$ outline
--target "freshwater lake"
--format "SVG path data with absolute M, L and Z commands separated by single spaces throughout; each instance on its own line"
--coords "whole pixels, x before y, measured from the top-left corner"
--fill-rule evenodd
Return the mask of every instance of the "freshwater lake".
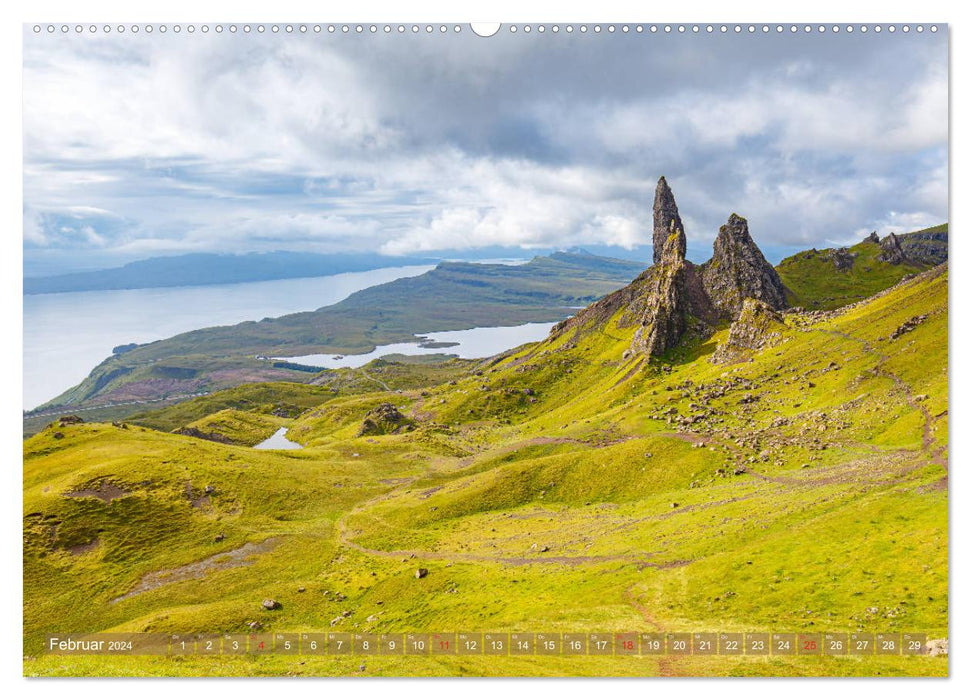
M 286 450 L 301 449 L 303 446 L 286 438 L 288 428 L 281 427 L 271 437 L 253 446 L 256 449 L 281 449 Z
M 77 292 L 23 296 L 23 408 L 31 409 L 51 399 L 83 380 L 94 367 L 110 355 L 114 347 L 129 343 L 146 343 L 192 330 L 312 310 L 339 302 L 356 291 L 404 277 L 416 276 L 434 268 L 428 265 L 397 267 L 319 277 L 206 286 Z

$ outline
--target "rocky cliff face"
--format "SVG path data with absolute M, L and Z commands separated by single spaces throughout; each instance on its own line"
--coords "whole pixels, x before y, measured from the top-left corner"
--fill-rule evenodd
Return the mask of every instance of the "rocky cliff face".
M 643 301 L 643 314 L 640 327 L 635 334 L 631 349 L 650 357 L 658 355 L 674 347 L 681 339 L 687 328 L 690 306 L 687 284 L 688 267 L 685 258 L 686 241 L 682 231 L 674 230 L 664 243 L 660 260 L 652 267 L 647 286 L 647 294 Z
M 948 260 L 948 231 L 917 232 L 900 236 L 900 245 L 907 259 L 927 265 L 938 265 Z
M 684 229 L 673 193 L 667 183 L 666 179 L 662 176 L 659 180 L 656 188 L 653 209 L 653 261 L 656 265 L 661 260 L 668 237 L 677 230 L 684 234 Z
M 763 302 L 775 310 L 786 308 L 785 288 L 776 271 L 766 260 L 750 235 L 747 220 L 733 213 L 721 228 L 715 241 L 713 257 L 701 267 L 704 287 L 714 306 L 724 318 L 733 319 L 737 317 L 746 298 L 752 298 Z

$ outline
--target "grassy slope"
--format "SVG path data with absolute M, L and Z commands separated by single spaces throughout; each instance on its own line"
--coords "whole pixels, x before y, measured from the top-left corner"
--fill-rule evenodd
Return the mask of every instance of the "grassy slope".
M 837 270 L 832 261 L 824 258 L 834 249 L 804 251 L 783 260 L 776 268 L 783 282 L 789 291 L 788 300 L 791 305 L 814 309 L 833 309 L 865 299 L 897 283 L 904 277 L 927 269 L 929 265 L 908 263 L 895 265 L 876 259 L 882 250 L 879 244 L 865 241 L 848 248 L 849 253 L 855 256 L 853 267 L 847 270 Z
M 406 278 L 358 291 L 340 303 L 311 312 L 298 313 L 272 319 L 193 331 L 145 345 L 105 360 L 81 383 L 49 402 L 46 407 L 129 398 L 133 385 L 153 398 L 174 394 L 226 388 L 248 381 L 300 380 L 302 373 L 272 368 L 269 363 L 254 360 L 254 355 L 293 356 L 314 353 L 366 353 L 377 345 L 414 340 L 414 333 L 465 329 L 478 326 L 517 325 L 528 322 L 553 321 L 563 318 L 570 307 L 584 305 L 628 282 L 640 272 L 643 264 L 581 254 L 559 253 L 518 266 L 444 262 L 435 269 L 418 277 Z
M 925 631 L 933 636 L 947 636 L 947 273 L 918 279 L 833 318 L 811 323 L 789 316 L 785 342 L 738 366 L 714 366 L 706 358 L 728 331 L 692 351 L 698 359 L 661 368 L 621 357 L 634 330 L 607 326 L 525 347 L 465 377 L 427 389 L 338 395 L 290 422 L 290 437 L 307 446 L 296 452 L 255 451 L 132 427 L 81 425 L 43 431 L 24 444 L 26 674 L 356 674 L 361 658 L 74 658 L 38 656 L 46 631 L 115 630 L 243 633 L 249 621 L 261 621 L 266 631 L 769 631 Z M 913 658 L 503 658 L 371 658 L 363 675 L 451 674 L 782 675 L 946 675 L 947 659 Z M 201 579 L 166 585 L 112 604 L 146 575 L 270 538 L 274 545 L 242 568 L 213 571 Z M 412 434 L 356 437 L 364 412 L 384 400 L 394 402 L 420 424 Z M 109 503 L 63 494 L 106 479 L 131 492 Z M 216 488 L 207 507 L 192 507 L 185 486 Z M 890 332 L 918 313 L 929 317 L 914 330 L 891 342 Z M 674 422 L 674 415 L 705 415 L 688 427 Z M 283 602 L 278 612 L 259 608 L 264 596 Z M 70 548 L 96 542 L 92 549 L 72 555 Z M 429 568 L 428 578 L 414 579 L 418 565 Z

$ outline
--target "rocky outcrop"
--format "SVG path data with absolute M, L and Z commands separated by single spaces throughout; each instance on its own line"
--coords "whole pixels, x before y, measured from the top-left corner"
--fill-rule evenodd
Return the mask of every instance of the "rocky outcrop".
M 909 319 L 895 329 L 889 336 L 889 340 L 892 341 L 897 339 L 901 336 L 914 330 L 922 323 L 927 320 L 927 314 L 922 314 Z
M 864 240 L 864 242 L 879 244 L 880 240 L 878 235 L 876 231 L 872 231 Z
M 661 259 L 666 242 L 669 236 L 676 231 L 680 231 L 683 235 L 684 229 L 673 193 L 663 175 L 659 180 L 656 188 L 653 209 L 653 261 L 656 265 Z
M 181 435 L 223 444 L 236 444 L 233 440 L 217 432 L 205 432 L 193 426 L 186 426 L 174 430 L 173 433 Z
M 783 333 L 786 327 L 783 317 L 763 302 L 753 299 L 746 299 L 738 318 L 732 323 L 727 340 L 718 346 L 712 356 L 711 361 L 716 364 L 730 364 L 749 360 L 757 352 L 780 343 L 783 339 Z
M 877 259 L 892 264 L 901 264 L 906 258 L 897 236 L 892 232 L 880 242 L 882 252 L 878 254 Z
M 650 270 L 646 295 L 643 300 L 643 315 L 640 327 L 635 334 L 631 349 L 650 358 L 662 353 L 678 344 L 688 325 L 689 303 L 687 291 L 687 267 L 685 257 L 686 241 L 682 231 L 676 230 L 668 236 L 664 243 L 660 260 Z
M 746 298 L 756 299 L 779 311 L 787 306 L 784 286 L 777 272 L 767 261 L 751 237 L 746 219 L 733 213 L 721 228 L 715 241 L 713 257 L 702 266 L 702 277 L 705 289 L 713 305 L 724 318 L 733 319 L 738 317 Z
M 847 271 L 853 268 L 855 256 L 845 248 L 839 248 L 834 250 L 830 256 L 830 259 L 838 271 Z
M 371 435 L 380 435 L 397 433 L 407 426 L 410 427 L 410 422 L 393 404 L 383 403 L 366 413 L 358 436 Z

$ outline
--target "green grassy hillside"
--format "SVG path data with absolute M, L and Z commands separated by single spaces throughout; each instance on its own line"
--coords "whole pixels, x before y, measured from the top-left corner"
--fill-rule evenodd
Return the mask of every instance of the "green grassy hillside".
M 44 635 L 54 631 L 248 632 L 258 622 L 262 631 L 327 632 L 491 631 L 576 632 L 660 631 L 925 632 L 933 639 L 948 634 L 947 505 L 948 432 L 947 271 L 942 265 L 862 304 L 829 314 L 787 314 L 779 343 L 736 365 L 713 364 L 710 357 L 728 329 L 650 365 L 626 352 L 636 328 L 618 328 L 618 317 L 564 334 L 394 390 L 348 376 L 350 391 L 266 385 L 252 395 L 206 397 L 155 413 L 160 432 L 141 425 L 55 425 L 24 441 L 24 671 L 32 675 L 947 675 L 947 657 L 361 657 L 68 657 L 43 654 Z M 167 433 L 190 418 L 204 426 L 223 425 L 249 440 L 259 431 L 285 424 L 302 450 L 264 451 Z M 366 412 L 386 402 L 408 417 L 409 430 L 383 435 L 360 434 Z M 283 416 L 266 408 L 285 400 L 302 410 Z M 263 598 L 280 601 L 280 609 L 264 610 Z
M 833 309 L 865 299 L 895 284 L 905 277 L 925 270 L 947 259 L 947 223 L 939 226 L 900 236 L 901 247 L 911 258 L 897 265 L 877 259 L 883 250 L 880 244 L 867 240 L 845 249 L 853 263 L 842 270 L 833 262 L 837 249 L 812 250 L 804 251 L 782 260 L 776 268 L 783 282 L 789 291 L 788 300 L 791 305 L 814 309 Z M 934 254 L 930 254 L 926 248 L 928 241 L 943 233 L 943 243 L 935 242 Z M 943 255 L 936 249 L 943 245 Z

